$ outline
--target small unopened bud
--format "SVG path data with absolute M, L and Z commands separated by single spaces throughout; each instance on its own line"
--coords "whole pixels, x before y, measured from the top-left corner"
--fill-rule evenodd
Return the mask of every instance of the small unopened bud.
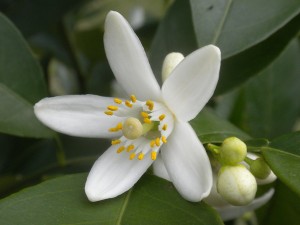
M 138 119 L 131 117 L 127 119 L 126 119 L 124 123 L 123 124 L 122 131 L 124 136 L 129 139 L 132 140 L 139 138 L 143 133 L 143 127 L 141 123 Z
M 223 142 L 220 149 L 220 159 L 223 164 L 228 165 L 235 165 L 243 161 L 245 158 L 247 154 L 247 147 L 245 143 L 239 139 L 235 137 L 228 137 L 230 138 L 226 138 Z
M 163 61 L 162 74 L 162 81 L 164 82 L 171 73 L 175 68 L 184 58 L 184 57 L 181 53 L 173 52 L 174 53 L 169 53 L 165 58 L 164 63 Z
M 257 184 L 255 179 L 253 175 L 242 165 L 235 166 L 225 166 L 221 168 L 218 175 L 217 184 L 217 190 L 220 195 L 229 203 L 233 205 L 239 206 L 246 205 L 252 202 L 255 196 L 257 189 Z
M 270 167 L 267 164 L 263 158 L 257 158 L 251 162 L 250 168 L 250 172 L 256 177 L 260 179 L 264 179 L 268 177 L 270 175 L 271 171 Z

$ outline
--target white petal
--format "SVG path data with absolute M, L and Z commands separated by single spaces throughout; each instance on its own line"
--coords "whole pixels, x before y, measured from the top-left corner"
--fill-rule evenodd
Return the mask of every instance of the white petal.
M 168 138 L 168 142 L 162 146 L 161 153 L 164 163 L 164 164 L 171 179 L 176 188 L 185 199 L 196 202 L 202 200 L 202 198 L 207 197 L 212 187 L 213 180 L 211 166 L 206 152 L 203 146 L 200 142 L 194 131 L 188 123 L 184 122 L 176 122 L 173 132 Z
M 270 200 L 274 193 L 274 189 L 270 189 L 269 191 L 260 197 L 253 200 L 253 202 L 246 206 L 234 206 L 230 205 L 222 207 L 215 207 L 218 212 L 219 212 L 221 216 L 224 221 L 231 220 L 240 216 L 244 214 L 245 212 L 254 210 L 260 207 Z
M 176 67 L 162 86 L 162 94 L 166 103 L 179 119 L 184 121 L 188 121 L 194 118 L 206 104 L 213 94 L 218 81 L 219 76 L 220 62 L 221 58 L 219 49 L 211 44 L 195 51 L 189 55 Z
M 86 137 L 95 137 L 110 138 L 120 136 L 121 132 L 109 132 L 108 129 L 117 125 L 120 122 L 124 119 L 104 114 L 107 106 L 113 104 L 113 99 L 111 98 L 92 95 L 71 95 L 69 96 L 61 96 L 43 99 L 34 105 L 34 110 L 35 114 L 39 120 L 52 129 L 59 132 L 73 136 Z
M 170 177 L 167 171 L 162 159 L 160 155 L 158 155 L 157 159 L 154 161 L 153 166 L 153 171 L 154 175 L 155 175 L 162 178 L 167 180 L 170 181 L 171 181 Z
M 107 57 L 111 68 L 116 78 L 128 95 L 134 94 L 141 100 L 160 100 L 160 88 L 154 76 L 143 47 L 138 38 L 126 20 L 117 12 L 112 11 L 107 14 L 105 25 L 104 44 Z
M 140 178 L 145 172 L 152 163 L 151 157 L 147 154 L 143 160 L 139 160 L 136 158 L 132 160 L 129 159 L 129 155 L 126 151 L 119 154 L 115 152 L 118 146 L 111 146 L 94 164 L 89 174 L 86 182 L 85 189 L 86 194 L 90 201 L 98 201 L 110 198 L 113 198 L 125 192 L 131 188 Z

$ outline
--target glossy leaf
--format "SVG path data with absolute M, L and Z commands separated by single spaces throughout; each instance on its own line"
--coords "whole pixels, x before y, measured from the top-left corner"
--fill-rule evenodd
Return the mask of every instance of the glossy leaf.
M 128 192 L 116 198 L 95 203 L 88 202 L 83 190 L 86 174 L 73 175 L 66 176 L 48 181 L 34 187 L 27 189 L 0 201 L 0 215 L 1 221 L 5 221 L 5 225 L 40 224 L 46 225 L 59 224 L 100 224 L 111 225 L 129 224 L 133 225 L 144 224 L 155 224 L 159 225 L 172 224 L 203 224 L 218 225 L 223 224 L 215 211 L 209 207 L 204 203 L 191 203 L 181 198 L 174 188 L 170 183 L 155 176 L 147 175 L 132 189 Z
M 40 67 L 34 58 L 22 36 L 10 22 L 0 13 L 0 95 L 0 102 L 1 106 L 0 111 L 0 132 L 16 135 L 30 137 L 47 137 L 51 136 L 52 132 L 41 124 L 35 117 L 33 111 L 33 104 L 42 98 L 46 96 L 46 87 L 43 79 L 43 75 Z
M 245 133 L 233 125 L 229 122 L 219 117 L 210 109 L 206 108 L 207 109 L 202 110 L 198 116 L 193 120 L 190 122 L 192 126 L 193 127 L 202 143 L 211 143 L 213 142 L 218 143 L 222 142 L 225 138 L 233 136 L 237 137 L 244 140 L 246 139 L 250 139 L 250 136 Z
M 194 26 L 198 44 L 199 47 L 209 44 L 214 44 L 221 48 L 223 58 L 227 58 L 244 50 L 256 44 L 265 39 L 277 30 L 283 26 L 300 12 L 300 5 L 298 0 L 267 0 L 263 1 L 257 0 L 241 0 L 237 1 L 229 0 L 206 0 L 202 1 L 194 0 L 190 0 Z
M 284 135 L 276 138 L 270 143 L 270 146 L 275 148 L 280 149 L 293 154 L 298 155 L 300 156 L 300 131 L 296 132 L 295 132 L 287 134 Z

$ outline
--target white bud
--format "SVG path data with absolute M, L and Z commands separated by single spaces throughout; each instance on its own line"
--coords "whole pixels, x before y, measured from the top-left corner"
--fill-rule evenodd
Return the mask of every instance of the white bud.
M 238 165 L 236 166 L 225 166 L 220 169 L 218 176 L 217 185 L 217 189 L 220 195 L 227 201 L 231 204 L 237 206 L 246 205 L 252 202 L 255 196 L 257 189 L 257 184 L 254 176 L 242 165 Z
M 124 123 L 123 124 L 122 131 L 124 136 L 129 139 L 132 140 L 133 140 L 140 137 L 143 133 L 143 127 L 141 123 L 138 119 L 131 117 L 127 119 L 126 119 Z
M 172 52 L 174 53 L 169 53 L 165 58 L 163 63 L 162 72 L 162 81 L 164 82 L 175 68 L 184 58 L 184 56 L 180 53 Z

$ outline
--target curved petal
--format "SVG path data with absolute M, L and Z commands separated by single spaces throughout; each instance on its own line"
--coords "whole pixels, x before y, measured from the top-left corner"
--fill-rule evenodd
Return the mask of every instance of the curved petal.
M 153 165 L 153 171 L 154 175 L 155 175 L 162 178 L 167 180 L 170 181 L 171 181 L 170 177 L 167 171 L 161 156 L 159 154 L 157 158 L 154 162 Z
M 105 25 L 104 44 L 107 57 L 111 68 L 115 76 L 118 81 L 129 95 L 134 94 L 141 100 L 160 100 L 161 96 L 160 88 L 154 76 L 143 47 L 138 38 L 126 20 L 118 12 L 110 11 L 106 18 Z
M 161 153 L 164 164 L 171 179 L 176 188 L 185 199 L 196 202 L 201 200 L 209 194 L 212 187 L 212 183 L 213 181 L 211 165 L 205 150 L 203 146 L 200 142 L 194 131 L 188 123 L 184 122 L 176 122 L 172 134 L 170 135 L 166 144 L 162 146 Z
M 221 61 L 220 50 L 216 47 L 212 45 L 209 45 L 195 51 L 189 55 L 176 67 L 162 86 L 162 94 L 166 103 L 178 118 L 183 121 L 188 121 L 194 118 L 206 104 L 213 94 L 217 84 L 219 76 L 220 62 Z
M 260 207 L 270 200 L 274 193 L 274 189 L 270 189 L 269 191 L 260 197 L 257 198 L 253 200 L 253 202 L 248 205 L 244 206 L 233 206 L 228 204 L 228 206 L 220 207 L 215 207 L 215 208 L 220 214 L 220 215 L 224 221 L 231 220 L 240 216 L 244 214 L 245 212 L 254 210 Z
M 111 146 L 94 164 L 89 174 L 86 182 L 85 189 L 86 194 L 90 201 L 98 201 L 106 199 L 115 197 L 125 192 L 131 188 L 140 178 L 145 172 L 152 163 L 151 157 L 147 154 L 143 160 L 139 160 L 136 158 L 130 161 L 129 157 L 128 152 L 123 152 L 119 154 L 115 153 L 118 146 Z
M 34 110 L 35 114 L 39 120 L 52 129 L 59 132 L 73 136 L 86 137 L 96 137 L 109 138 L 121 136 L 121 132 L 109 132 L 108 129 L 117 125 L 120 122 L 124 119 L 113 116 L 107 116 L 104 112 L 107 106 L 113 104 L 113 99 L 111 98 L 92 95 L 71 95 L 69 96 L 61 96 L 43 99 L 34 105 Z

